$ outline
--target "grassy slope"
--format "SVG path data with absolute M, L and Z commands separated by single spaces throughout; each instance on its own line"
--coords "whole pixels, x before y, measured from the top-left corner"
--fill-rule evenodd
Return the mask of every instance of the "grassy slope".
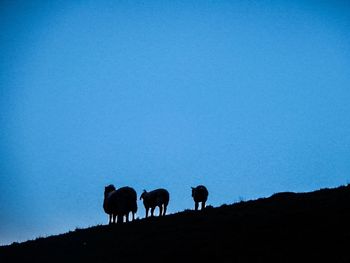
M 309 193 L 280 193 L 266 198 L 208 209 L 199 212 L 191 211 L 186 211 L 161 218 L 152 218 L 139 220 L 126 224 L 110 226 L 98 226 L 80 230 L 56 236 L 48 237 L 0 248 L 0 262 L 80 262 L 88 260 L 98 262 L 113 262 L 156 261 L 160 262 L 199 259 L 214 259 L 219 262 L 346 262 L 350 262 L 350 186 L 333 189 L 325 189 Z

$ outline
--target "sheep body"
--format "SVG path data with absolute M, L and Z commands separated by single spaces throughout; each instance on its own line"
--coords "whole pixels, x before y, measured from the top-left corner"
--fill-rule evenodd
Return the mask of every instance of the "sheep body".
M 117 222 L 123 222 L 123 218 L 125 215 L 127 223 L 129 220 L 129 213 L 132 212 L 132 219 L 135 220 L 135 214 L 137 211 L 137 196 L 136 191 L 132 188 L 127 186 L 117 189 L 112 185 L 110 185 L 105 188 L 105 196 L 103 206 L 104 210 L 109 216 L 109 223 L 115 223 L 117 217 Z
M 143 203 L 146 211 L 146 219 L 148 216 L 148 212 L 150 208 L 151 210 L 151 216 L 155 215 L 154 214 L 155 207 L 159 207 L 159 216 L 164 216 L 166 213 L 170 197 L 169 193 L 166 189 L 160 188 L 149 192 L 148 193 L 145 189 L 140 197 L 140 200 L 143 199 Z
M 201 209 L 205 208 L 205 204 L 208 198 L 209 193 L 208 192 L 207 188 L 203 185 L 199 185 L 196 187 L 191 187 L 192 191 L 192 196 L 195 203 L 195 210 L 198 210 L 199 203 L 201 202 Z

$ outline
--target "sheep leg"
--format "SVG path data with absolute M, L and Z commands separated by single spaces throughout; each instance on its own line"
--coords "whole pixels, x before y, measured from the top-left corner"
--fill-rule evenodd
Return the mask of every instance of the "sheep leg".
M 146 219 L 148 217 L 148 213 L 149 209 L 147 206 L 146 211 Z
M 166 214 L 167 209 L 167 205 L 164 205 L 163 215 L 165 216 Z
M 109 214 L 109 224 L 113 223 L 112 222 L 112 214 Z
M 195 209 L 197 212 L 199 204 L 198 202 L 195 202 Z
M 129 213 L 127 213 L 126 216 L 126 222 L 129 222 Z
M 162 206 L 161 204 L 159 207 L 159 216 L 162 216 L 162 211 L 163 213 L 162 209 L 163 211 Z
M 152 207 L 151 210 L 151 217 L 155 216 L 154 215 L 154 213 L 155 207 Z
M 112 223 L 116 223 L 116 219 L 117 215 L 115 214 L 113 214 L 112 219 Z
M 206 202 L 204 201 L 203 200 L 201 209 L 203 210 L 205 207 Z
M 132 221 L 136 220 L 135 219 L 135 214 L 136 213 L 132 212 Z

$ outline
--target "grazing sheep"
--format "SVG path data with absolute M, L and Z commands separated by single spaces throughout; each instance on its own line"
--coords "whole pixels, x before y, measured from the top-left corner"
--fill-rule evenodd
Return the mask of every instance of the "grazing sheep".
M 206 187 L 202 185 L 200 185 L 196 187 L 191 187 L 192 191 L 192 196 L 194 200 L 195 204 L 195 210 L 198 210 L 199 202 L 201 202 L 201 210 L 205 208 L 205 204 L 207 200 L 208 196 L 208 191 Z
M 135 220 L 135 214 L 137 210 L 137 196 L 136 192 L 133 188 L 129 187 L 122 187 L 116 190 L 113 184 L 105 187 L 104 199 L 103 206 L 104 210 L 109 216 L 109 223 L 116 223 L 116 217 L 118 222 L 123 222 L 123 217 L 126 216 L 126 222 L 130 221 L 129 220 L 129 213 L 132 212 L 132 219 Z
M 140 200 L 143 199 L 143 203 L 146 211 L 146 217 L 147 219 L 148 215 L 149 208 L 151 208 L 151 216 L 155 215 L 154 214 L 154 211 L 157 206 L 159 207 L 159 216 L 163 216 L 165 215 L 167 210 L 167 206 L 169 202 L 169 192 L 165 189 L 159 188 L 161 189 L 156 189 L 152 191 L 148 192 L 144 190 L 140 197 Z

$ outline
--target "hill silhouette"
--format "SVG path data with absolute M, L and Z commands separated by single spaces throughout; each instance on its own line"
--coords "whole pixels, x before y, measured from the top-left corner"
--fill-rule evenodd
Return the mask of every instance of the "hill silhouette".
M 167 216 L 143 219 L 119 225 L 104 225 L 83 229 L 79 229 L 68 233 L 0 247 L 0 262 L 153 262 L 167 262 L 213 260 L 217 262 L 350 262 L 350 185 L 331 189 L 324 189 L 307 193 L 295 193 L 287 192 L 274 194 L 270 197 L 227 205 L 215 208 L 209 207 L 202 211 L 196 211 L 188 210 Z

